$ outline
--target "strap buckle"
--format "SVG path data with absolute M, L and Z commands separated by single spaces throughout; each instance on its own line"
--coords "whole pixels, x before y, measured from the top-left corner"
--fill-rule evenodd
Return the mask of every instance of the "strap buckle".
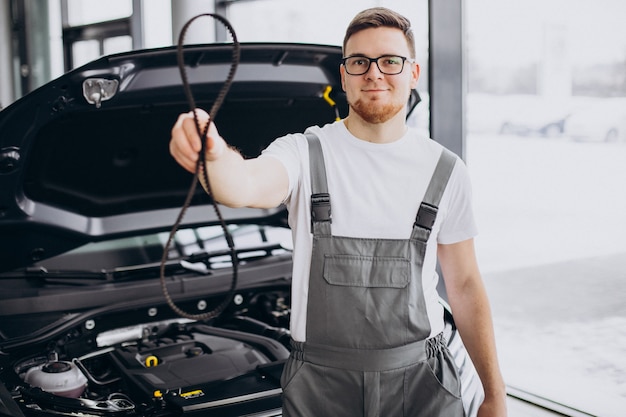
M 330 197 L 329 193 L 319 193 L 311 195 L 311 220 L 312 224 L 315 222 L 327 222 L 332 223 L 331 206 L 330 201 Z
M 431 231 L 435 222 L 438 210 L 438 207 L 422 202 L 418 211 L 414 225 L 424 228 Z

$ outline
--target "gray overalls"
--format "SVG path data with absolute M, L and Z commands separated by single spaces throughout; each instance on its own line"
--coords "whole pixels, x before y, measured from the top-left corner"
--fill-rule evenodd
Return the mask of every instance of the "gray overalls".
M 283 416 L 288 417 L 464 417 L 459 378 L 452 358 L 441 335 L 428 339 L 431 330 L 422 290 L 422 266 L 428 238 L 437 213 L 437 208 L 455 162 L 455 157 L 444 149 L 417 215 L 410 239 L 370 239 L 333 236 L 331 232 L 331 207 L 321 146 L 317 137 L 308 134 L 312 189 L 311 206 L 313 241 L 306 326 L 306 342 L 292 342 L 292 352 L 285 366 L 281 382 L 283 389 Z

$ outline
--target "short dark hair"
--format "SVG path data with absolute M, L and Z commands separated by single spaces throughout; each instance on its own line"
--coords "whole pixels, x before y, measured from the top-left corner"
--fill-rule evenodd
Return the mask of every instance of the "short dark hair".
M 387 27 L 396 28 L 402 31 L 405 37 L 411 54 L 410 58 L 415 58 L 416 54 L 415 49 L 415 40 L 409 19 L 394 11 L 384 7 L 374 7 L 362 11 L 356 15 L 347 27 L 343 43 L 344 54 L 347 42 L 351 36 L 360 31 L 370 28 Z

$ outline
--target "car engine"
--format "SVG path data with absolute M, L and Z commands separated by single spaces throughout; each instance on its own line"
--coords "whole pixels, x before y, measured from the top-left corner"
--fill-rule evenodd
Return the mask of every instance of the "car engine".
M 47 342 L 45 349 L 14 359 L 11 368 L 2 369 L 2 378 L 10 392 L 0 392 L 0 416 L 4 407 L 16 415 L 37 416 L 77 415 L 84 416 L 170 416 L 191 415 L 214 416 L 280 416 L 281 399 L 280 378 L 284 361 L 288 356 L 289 331 L 283 327 L 274 327 L 259 319 L 238 313 L 225 315 L 211 324 L 177 318 L 112 329 L 98 334 L 90 333 L 88 337 L 76 328 L 65 332 L 63 337 Z M 289 317 L 283 312 L 274 312 L 273 316 L 282 315 L 280 322 L 285 324 Z M 18 403 L 19 415 L 9 408 Z

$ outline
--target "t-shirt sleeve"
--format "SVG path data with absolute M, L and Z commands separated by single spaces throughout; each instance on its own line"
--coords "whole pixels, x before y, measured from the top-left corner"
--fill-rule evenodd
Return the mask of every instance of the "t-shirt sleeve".
M 470 178 L 466 165 L 461 159 L 457 159 L 457 161 L 442 199 L 442 203 L 446 202 L 445 214 L 442 221 L 437 238 L 437 242 L 441 244 L 450 244 L 460 242 L 475 237 L 478 231 L 474 215 L 472 197 L 472 190 Z
M 296 186 L 301 175 L 301 153 L 302 139 L 299 134 L 291 134 L 275 139 L 267 148 L 263 150 L 259 158 L 274 158 L 279 160 L 285 168 L 287 172 L 289 181 L 289 188 L 284 203 L 289 200 Z

